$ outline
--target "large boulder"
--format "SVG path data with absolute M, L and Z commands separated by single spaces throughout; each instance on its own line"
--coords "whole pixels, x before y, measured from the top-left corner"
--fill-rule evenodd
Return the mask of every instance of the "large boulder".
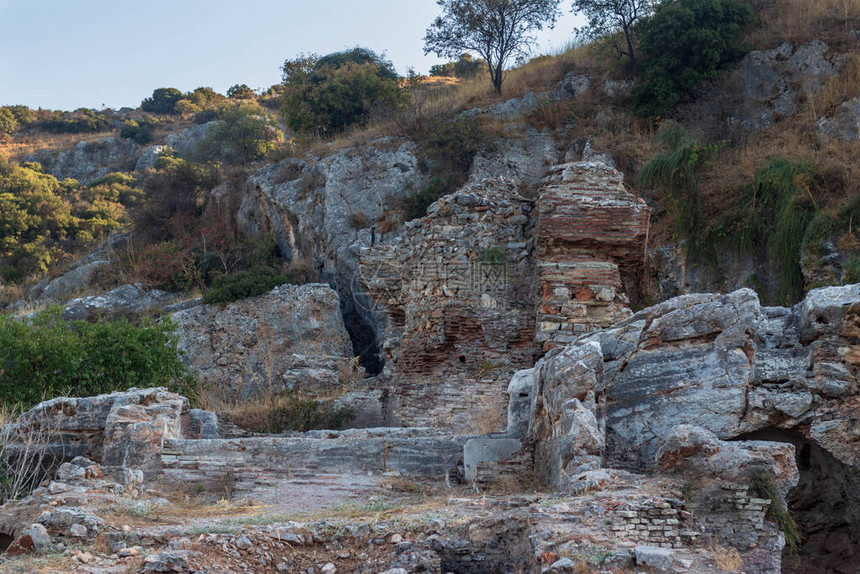
M 678 297 L 642 311 L 613 328 L 583 336 L 562 352 L 550 353 L 539 366 L 539 376 L 535 377 L 533 430 L 541 440 L 554 441 L 567 431 L 564 413 L 593 391 L 597 399 L 596 410 L 605 418 L 605 455 L 609 465 L 643 470 L 655 468 L 657 452 L 678 426 L 695 425 L 725 441 L 770 428 L 791 432 L 820 446 L 843 463 L 853 467 L 860 465 L 860 438 L 855 430 L 860 422 L 860 391 L 856 382 L 860 358 L 860 285 L 812 290 L 804 301 L 790 309 L 761 307 L 755 292 L 742 290 L 726 295 L 700 294 Z M 569 461 L 549 458 L 547 473 Z
M 183 353 L 183 362 L 204 384 L 211 385 L 210 393 L 221 392 L 226 396 L 247 397 L 264 390 L 278 391 L 295 390 L 312 395 L 326 395 L 340 391 L 352 375 L 353 367 L 351 343 L 341 318 L 339 295 L 326 285 L 311 284 L 307 285 L 283 285 L 261 296 L 232 303 L 223 307 L 216 305 L 199 305 L 172 315 L 179 338 L 178 347 Z
M 180 300 L 181 296 L 176 294 L 148 288 L 139 283 L 124 285 L 103 294 L 74 299 L 65 304 L 63 311 L 63 318 L 68 321 L 79 320 L 98 320 L 136 317 L 148 313 L 158 313 L 165 307 Z

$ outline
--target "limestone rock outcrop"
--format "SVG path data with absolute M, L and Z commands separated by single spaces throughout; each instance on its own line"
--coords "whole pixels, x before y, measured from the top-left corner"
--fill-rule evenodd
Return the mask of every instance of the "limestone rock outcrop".
M 137 317 L 147 313 L 153 313 L 157 314 L 164 308 L 182 299 L 181 295 L 148 288 L 142 284 L 137 283 L 122 286 L 102 294 L 73 299 L 66 303 L 63 308 L 63 318 L 68 321 L 83 320 L 106 320 L 122 318 Z
M 141 147 L 132 140 L 118 137 L 108 137 L 92 142 L 81 141 L 72 148 L 68 150 L 57 152 L 50 150 L 41 150 L 27 157 L 26 160 L 40 163 L 46 171 L 59 179 L 72 178 L 85 185 L 114 171 L 133 170 L 136 161 L 141 152 Z
M 827 45 L 818 39 L 797 46 L 785 41 L 774 49 L 752 51 L 742 61 L 739 68 L 728 81 L 731 88 L 738 88 L 739 105 L 732 120 L 743 127 L 753 130 L 767 127 L 801 109 L 806 101 L 824 87 L 828 79 L 836 75 L 844 62 L 844 56 L 832 53 Z
M 205 384 L 212 384 L 212 390 L 234 398 L 246 398 L 260 391 L 296 390 L 311 396 L 325 396 L 344 391 L 354 376 L 352 346 L 340 313 L 340 302 L 337 293 L 325 284 L 283 285 L 259 297 L 233 302 L 223 307 L 216 305 L 199 305 L 172 315 L 179 337 L 178 348 L 184 353 L 182 359 L 190 370 Z
M 414 144 L 393 138 L 384 138 L 362 147 L 342 150 L 318 161 L 287 160 L 261 169 L 248 179 L 237 218 L 240 228 L 248 234 L 273 233 L 283 256 L 288 260 L 302 260 L 312 263 L 338 291 L 347 328 L 354 343 L 355 353 L 372 372 L 378 371 L 376 340 L 377 325 L 360 309 L 371 303 L 353 292 L 353 281 L 358 269 L 358 252 L 361 248 L 389 242 L 399 233 L 401 222 L 394 207 L 423 187 L 426 177 L 421 171 Z
M 827 485 L 827 492 L 850 500 L 860 459 L 860 390 L 857 377 L 860 362 L 860 285 L 813 289 L 802 302 L 789 309 L 761 306 L 753 290 L 741 290 L 727 295 L 701 294 L 682 296 L 641 311 L 611 328 L 581 336 L 571 346 L 552 350 L 532 370 L 518 373 L 516 391 L 531 398 L 529 435 L 535 440 L 535 461 L 540 473 L 560 488 L 594 467 L 623 468 L 643 472 L 661 471 L 740 483 L 748 490 L 760 474 L 779 491 L 770 504 L 792 504 L 811 545 L 804 551 L 832 566 L 845 562 L 860 542 L 860 512 L 853 502 L 837 507 L 832 496 L 815 503 L 814 481 Z M 754 528 L 748 532 L 757 546 L 767 549 L 755 571 L 778 571 L 778 563 L 767 562 L 783 545 L 773 534 Z M 829 558 L 823 541 L 829 535 L 844 541 L 839 556 Z M 522 421 L 524 408 L 512 409 Z

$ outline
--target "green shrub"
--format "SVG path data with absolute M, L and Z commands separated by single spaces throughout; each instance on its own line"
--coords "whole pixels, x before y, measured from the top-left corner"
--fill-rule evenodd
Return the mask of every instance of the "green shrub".
M 107 131 L 111 128 L 110 120 L 102 114 L 93 110 L 81 108 L 73 112 L 52 112 L 42 119 L 33 124 L 36 128 L 53 133 L 95 133 Z
M 254 90 L 245 84 L 237 84 L 229 87 L 226 94 L 227 98 L 234 99 L 245 99 L 254 98 L 255 94 Z
M 703 82 L 717 77 L 730 64 L 741 58 L 747 51 L 740 40 L 743 29 L 753 23 L 753 12 L 742 0 L 669 0 L 658 5 L 653 16 L 636 26 L 636 35 L 641 39 L 640 52 L 642 56 L 636 66 L 643 81 L 631 91 L 635 113 L 644 116 L 660 116 Z
M 407 198 L 405 202 L 406 219 L 411 220 L 423 217 L 431 204 L 450 191 L 453 187 L 438 177 L 432 177 L 424 188 L 412 196 Z
M 408 96 L 398 85 L 398 78 L 392 64 L 370 50 L 363 48 L 355 48 L 351 50 L 331 54 L 322 58 L 302 57 L 294 61 L 286 61 L 283 67 L 285 82 L 282 111 L 289 127 L 298 132 L 326 135 L 338 133 L 351 126 L 364 124 L 374 112 L 385 109 L 402 108 L 408 103 Z
M 73 253 L 83 245 L 99 239 L 128 222 L 125 200 L 130 203 L 140 190 L 126 183 L 104 184 L 96 182 L 88 188 L 81 187 L 77 181 L 69 179 L 61 181 L 43 171 L 39 164 L 26 163 L 21 166 L 2 160 L 0 164 L 0 274 L 6 282 L 20 282 L 37 273 L 44 273 L 51 264 Z
M 430 171 L 432 176 L 424 188 L 405 201 L 405 219 L 411 220 L 425 215 L 428 207 L 439 198 L 454 191 L 464 183 L 477 153 L 482 149 L 488 149 L 492 144 L 481 123 L 474 119 L 465 118 L 416 123 L 406 135 L 421 143 L 420 149 L 424 156 L 424 163 L 431 167 Z
M 655 147 L 660 151 L 643 166 L 638 176 L 638 181 L 640 185 L 658 188 L 661 192 L 669 213 L 674 221 L 676 238 L 687 241 L 687 248 L 695 253 L 698 246 L 701 224 L 700 219 L 698 175 L 716 153 L 719 146 L 715 144 L 702 145 L 692 139 L 684 127 L 673 121 L 666 121 L 660 127 L 655 138 Z
M 0 107 L 0 134 L 6 133 L 10 134 L 16 131 L 26 127 L 32 123 L 35 119 L 35 114 L 27 106 L 19 105 L 13 105 L 11 106 L 4 106 Z
M 758 170 L 752 185 L 741 200 L 738 209 L 739 215 L 730 238 L 740 250 L 767 249 L 780 274 L 779 303 L 788 304 L 798 301 L 803 291 L 803 278 L 800 266 L 801 250 L 805 244 L 831 229 L 831 223 L 818 215 L 814 194 L 817 187 L 816 170 L 813 165 L 784 158 L 775 158 Z
M 256 296 L 269 292 L 276 287 L 290 282 L 289 277 L 269 269 L 249 271 L 241 271 L 234 274 L 219 276 L 215 281 L 213 286 L 204 296 L 204 303 L 211 304 L 221 304 Z
M 151 142 L 154 138 L 154 128 L 156 124 L 154 121 L 142 120 L 139 122 L 133 119 L 125 121 L 121 129 L 120 134 L 121 138 L 131 139 L 137 143 L 143 145 Z
M 183 98 L 183 94 L 176 88 L 159 88 L 154 91 L 152 96 L 143 100 L 140 106 L 141 110 L 153 113 L 168 114 L 174 113 L 177 102 Z
M 430 76 L 455 77 L 463 79 L 475 78 L 481 71 L 486 69 L 486 61 L 474 58 L 470 53 L 463 53 L 457 61 L 449 62 L 445 64 L 439 64 L 432 66 L 429 71 Z
M 216 278 L 211 289 L 204 296 L 204 303 L 221 304 L 264 294 L 281 285 L 288 284 L 301 285 L 318 281 L 319 277 L 315 270 L 307 264 L 299 263 L 293 263 L 283 273 L 274 268 L 261 266 L 227 275 L 222 275 Z
M 282 137 L 277 122 L 269 113 L 253 101 L 241 101 L 220 108 L 214 118 L 220 121 L 197 146 L 195 156 L 202 159 L 216 158 L 227 162 L 244 164 L 264 158 Z
M 798 526 L 792 514 L 781 495 L 779 488 L 771 476 L 763 471 L 753 473 L 751 480 L 751 493 L 760 498 L 769 499 L 771 503 L 768 509 L 767 516 L 773 520 L 785 536 L 785 546 L 792 554 L 796 554 L 801 547 L 802 539 Z
M 94 323 L 80 322 L 65 323 L 58 309 L 27 320 L 18 320 L 0 314 L 0 402 L 28 407 L 44 399 L 61 395 L 86 396 L 133 387 L 174 386 L 185 381 L 187 376 L 179 359 L 173 327 L 169 321 L 155 322 L 147 319 L 136 325 L 124 319 Z
M 860 258 L 856 257 L 850 257 L 845 261 L 842 282 L 844 284 L 853 284 L 860 283 Z
M 19 129 L 19 123 L 10 110 L 9 110 L 4 107 L 0 107 L 0 135 L 5 134 L 11 134 Z

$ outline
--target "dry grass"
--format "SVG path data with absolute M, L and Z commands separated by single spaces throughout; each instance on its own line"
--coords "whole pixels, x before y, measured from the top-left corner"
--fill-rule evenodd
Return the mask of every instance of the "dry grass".
M 49 445 L 54 442 L 54 431 L 50 430 L 49 425 L 36 423 L 28 426 L 12 425 L 18 420 L 20 413 L 16 408 L 4 405 L 0 410 L 0 421 L 3 425 L 0 429 L 0 503 L 20 498 L 30 493 L 55 466 L 57 460 L 48 450 Z
M 106 137 L 115 136 L 115 131 L 86 134 L 46 134 L 17 136 L 6 141 L 0 140 L 0 155 L 16 161 L 21 161 L 27 156 L 39 150 L 61 150 L 68 149 L 83 141 L 90 143 Z
M 721 572 L 740 572 L 743 567 L 743 562 L 740 554 L 736 549 L 719 546 L 714 546 L 708 549 L 710 553 L 713 556 L 714 564 Z
M 851 41 L 847 32 L 860 27 L 860 2 L 856 0 L 759 0 L 754 3 L 761 6 L 759 17 L 760 27 L 748 37 L 748 42 L 755 49 L 767 49 L 785 41 L 801 43 L 814 39 L 819 39 L 835 48 Z

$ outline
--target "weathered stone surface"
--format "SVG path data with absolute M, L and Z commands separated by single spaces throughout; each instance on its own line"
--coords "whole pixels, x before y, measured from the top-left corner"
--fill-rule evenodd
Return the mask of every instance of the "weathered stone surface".
M 105 422 L 105 437 L 102 464 L 111 467 L 142 469 L 145 479 L 152 479 L 159 475 L 160 465 L 159 455 L 166 440 L 181 438 L 181 415 L 188 410 L 188 400 L 178 395 L 154 389 L 151 393 L 135 395 L 135 400 L 125 400 L 120 404 L 114 404 Z
M 145 465 L 158 458 L 146 452 L 160 447 L 162 440 L 184 436 L 201 436 L 202 429 L 194 424 L 188 413 L 188 400 L 162 388 L 149 389 L 137 389 L 84 398 L 61 397 L 40 403 L 22 415 L 15 424 L 4 427 L 4 432 L 14 431 L 13 437 L 25 432 L 40 432 L 48 438 L 47 452 L 71 461 L 60 467 L 63 474 L 62 480 L 78 478 L 98 478 L 101 471 L 97 463 L 109 465 L 127 465 L 132 468 L 139 464 Z M 196 419 L 207 421 L 209 434 L 213 433 L 212 425 L 218 422 L 198 411 Z M 184 428 L 188 434 L 181 434 Z
M 80 320 L 115 319 L 125 317 L 135 317 L 147 313 L 156 313 L 164 307 L 180 298 L 177 294 L 147 288 L 142 284 L 129 284 L 117 288 L 101 295 L 90 296 L 71 300 L 63 308 L 63 318 L 69 321 Z
M 60 179 L 73 178 L 85 185 L 113 171 L 130 170 L 134 165 L 141 151 L 140 146 L 132 140 L 115 137 L 106 137 L 93 142 L 81 141 L 72 148 L 58 153 L 52 150 L 41 150 L 27 157 L 26 161 L 32 161 L 40 163 L 47 172 Z
M 552 484 L 563 488 L 571 476 L 585 471 L 599 468 L 602 464 L 603 451 L 605 446 L 604 431 L 598 419 L 595 390 L 600 391 L 600 382 L 603 366 L 603 359 L 599 344 L 593 342 L 566 348 L 560 352 L 552 353 L 538 364 L 537 386 L 532 395 L 532 422 L 531 433 L 537 441 L 536 464 L 543 470 L 546 480 Z
M 328 395 L 344 391 L 353 376 L 352 347 L 340 313 L 340 303 L 337 293 L 325 284 L 283 285 L 262 296 L 231 303 L 224 307 L 213 305 L 200 305 L 173 315 L 179 337 L 178 348 L 184 352 L 183 361 L 203 382 L 213 385 L 213 392 L 221 392 L 226 396 L 247 397 L 260 391 L 296 390 L 311 395 Z
M 773 49 L 750 52 L 743 60 L 738 70 L 728 80 L 730 89 L 736 89 L 740 103 L 732 121 L 748 129 L 760 129 L 788 116 L 804 106 L 804 102 L 824 87 L 827 80 L 837 74 L 845 58 L 832 54 L 827 45 L 818 39 L 802 45 L 793 45 L 786 42 Z
M 161 145 L 148 146 L 139 157 L 135 165 L 134 171 L 138 172 L 142 172 L 148 169 L 154 168 L 158 160 L 169 148 L 168 147 Z
M 347 328 L 354 343 L 354 355 L 359 355 L 372 374 L 379 371 L 377 337 L 380 326 L 375 315 L 367 310 L 374 305 L 364 294 L 354 292 L 355 278 L 358 271 L 358 251 L 382 243 L 390 243 L 400 232 L 393 207 L 421 189 L 427 180 L 421 172 L 415 146 L 405 140 L 385 138 L 361 147 L 340 151 L 316 162 L 289 160 L 262 169 L 249 178 L 237 217 L 240 228 L 250 234 L 273 233 L 285 259 L 309 261 L 323 273 L 341 295 L 341 305 Z
M 520 440 L 513 438 L 475 438 L 467 440 L 464 446 L 464 476 L 467 481 L 475 481 L 479 465 L 507 460 L 523 446 Z
M 581 400 L 592 388 L 606 415 L 607 451 L 611 462 L 649 468 L 660 445 L 678 425 L 696 424 L 724 440 L 767 427 L 796 428 L 823 445 L 846 464 L 857 465 L 857 440 L 849 429 L 860 416 L 853 398 L 857 393 L 857 319 L 860 308 L 860 286 L 848 286 L 812 290 L 804 301 L 791 309 L 762 308 L 754 292 L 745 289 L 728 295 L 687 295 L 644 310 L 611 329 L 581 337 L 575 345 L 544 359 L 539 375 L 534 432 L 542 439 L 561 435 L 560 430 L 549 431 L 548 420 L 561 430 L 563 406 L 573 399 Z
M 293 480 L 310 480 L 321 474 L 320 480 L 332 482 L 331 474 L 346 475 L 379 475 L 386 473 L 416 477 L 435 477 L 442 480 L 462 463 L 463 446 L 468 437 L 453 437 L 431 429 L 365 429 L 367 430 L 309 432 L 295 437 L 278 437 L 208 440 L 174 440 L 166 442 L 161 458 L 163 483 L 186 490 L 191 485 L 201 484 L 209 491 L 215 492 L 227 482 L 236 497 L 256 497 L 261 484 L 288 484 Z
M 795 459 L 795 447 L 791 444 L 778 442 L 758 441 L 723 441 L 707 430 L 691 425 L 680 425 L 672 430 L 657 452 L 656 461 L 660 471 L 685 474 L 689 476 L 704 476 L 729 482 L 749 482 L 754 476 L 768 476 L 781 490 L 784 497 L 798 482 L 799 477 Z
M 506 435 L 517 438 L 523 438 L 527 435 L 532 419 L 532 395 L 536 387 L 535 382 L 536 371 L 534 368 L 517 371 L 512 378 L 507 390 L 509 398 Z
M 560 158 L 553 135 L 548 132 L 540 132 L 529 125 L 517 125 L 506 128 L 512 135 L 494 140 L 493 145 L 477 154 L 470 170 L 467 184 L 479 184 L 484 180 L 502 177 L 519 185 L 530 186 L 538 186 L 549 171 L 550 167 L 559 163 Z
M 361 251 L 361 273 L 358 286 L 374 304 L 372 311 L 380 316 L 381 349 L 385 352 L 386 372 L 392 379 L 390 411 L 401 425 L 445 425 L 462 432 L 486 432 L 503 430 L 501 396 L 515 370 L 533 365 L 534 310 L 531 284 L 534 270 L 530 256 L 532 241 L 526 229 L 533 203 L 519 195 L 514 185 L 504 180 L 491 180 L 468 186 L 431 204 L 426 217 L 407 223 L 407 231 L 392 243 Z
M 209 133 L 213 129 L 223 122 L 216 120 L 208 123 L 192 126 L 177 134 L 172 134 L 168 135 L 165 141 L 166 148 L 173 148 L 180 156 L 187 156 L 195 152 L 198 146 Z
M 545 186 L 541 189 L 538 203 L 537 266 L 537 280 L 540 299 L 537 312 L 537 339 L 546 349 L 571 342 L 581 333 L 611 326 L 631 314 L 621 276 L 634 274 L 643 259 L 649 224 L 650 210 L 642 200 L 627 192 L 623 185 L 623 174 L 600 163 L 575 163 L 555 167 Z
M 860 97 L 856 97 L 841 104 L 832 115 L 823 117 L 819 119 L 816 125 L 816 129 L 819 135 L 828 138 L 845 141 L 857 140 L 860 136 Z

